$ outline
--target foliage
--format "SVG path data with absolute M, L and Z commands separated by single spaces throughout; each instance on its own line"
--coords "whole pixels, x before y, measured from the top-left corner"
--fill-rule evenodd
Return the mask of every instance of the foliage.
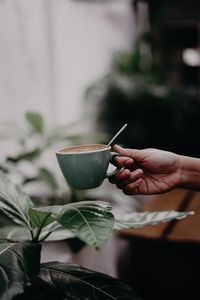
M 24 289 L 30 282 L 31 278 L 35 276 L 39 272 L 40 252 L 41 247 L 40 245 L 25 242 L 21 243 L 0 243 L 0 279 L 1 277 L 0 284 L 0 298 L 7 300 L 12 298 L 16 294 L 23 293 Z
M 197 138 L 200 124 L 200 104 L 196 99 L 195 91 L 183 87 L 180 88 L 167 82 L 165 71 L 162 67 L 154 66 L 151 59 L 150 45 L 147 41 L 147 37 L 140 37 L 136 43 L 132 51 L 119 53 L 113 58 L 113 63 L 109 73 L 88 88 L 86 94 L 86 98 L 90 103 L 97 102 L 98 110 L 97 127 L 112 135 L 125 123 L 129 123 L 126 132 L 120 135 L 118 142 L 123 144 L 127 147 L 140 148 L 146 148 L 151 147 L 163 149 L 176 152 L 184 155 L 199 156 L 200 150 L 200 144 Z
M 40 265 L 40 255 L 41 245 L 37 243 L 23 242 L 19 243 L 4 243 L 0 244 L 0 296 L 2 300 L 19 299 L 48 299 L 72 299 L 115 299 L 117 300 L 125 297 L 127 299 L 139 299 L 139 297 L 128 287 L 121 283 L 117 280 L 106 275 L 88 270 L 72 264 L 55 263 L 48 263 Z
M 103 274 L 86 269 L 76 265 L 54 262 L 40 264 L 40 254 L 42 242 L 46 240 L 59 240 L 75 237 L 98 250 L 102 248 L 109 238 L 112 231 L 127 228 L 135 228 L 188 216 L 192 212 L 181 212 L 171 211 L 150 213 L 141 211 L 134 199 L 127 196 L 126 200 L 122 202 L 122 195 L 118 192 L 101 187 L 90 191 L 80 192 L 71 190 L 71 194 L 79 201 L 59 203 L 60 191 L 59 182 L 53 172 L 41 162 L 44 152 L 62 140 L 65 145 L 79 141 L 79 136 L 67 136 L 62 133 L 66 130 L 58 130 L 60 135 L 55 132 L 47 135 L 42 117 L 38 114 L 29 112 L 25 117 L 30 126 L 28 133 L 21 132 L 15 137 L 19 147 L 19 151 L 11 155 L 7 155 L 1 163 L 0 185 L 0 298 L 4 300 L 67 299 L 72 300 L 77 299 L 87 299 L 116 300 L 123 299 L 141 300 L 140 296 L 134 291 L 116 279 Z M 24 192 L 28 183 L 39 182 L 47 182 L 55 200 L 55 205 L 45 206 L 43 199 L 36 201 L 34 197 Z M 104 199 L 110 199 L 113 204 L 127 203 L 121 205 L 127 213 L 117 214 L 111 205 Z M 34 177 L 23 170 L 22 165 L 26 162 L 36 170 Z M 14 172 L 21 176 L 20 185 L 13 184 L 11 179 Z
M 135 292 L 117 280 L 106 275 L 88 270 L 72 264 L 67 264 L 52 262 L 40 265 L 40 258 L 41 242 L 48 239 L 52 234 L 56 240 L 74 236 L 79 238 L 84 242 L 98 249 L 102 248 L 109 238 L 110 234 L 113 229 L 118 229 L 143 226 L 185 217 L 191 214 L 191 212 L 177 212 L 173 211 L 149 213 L 147 212 L 134 212 L 116 216 L 111 205 L 106 202 L 100 201 L 82 201 L 60 205 L 55 205 L 40 207 L 36 206 L 30 198 L 22 190 L 19 186 L 15 186 L 4 174 L 0 174 L 0 218 L 1 222 L 0 239 L 3 243 L 0 243 L 0 296 L 2 300 L 45 299 L 84 299 L 97 299 L 106 300 L 113 299 L 117 300 L 122 299 L 132 300 L 141 299 Z
M 59 234 L 59 231 L 65 229 L 66 231 L 66 239 L 69 235 L 69 231 L 75 236 L 79 238 L 86 243 L 93 246 L 99 250 L 107 241 L 113 228 L 122 228 L 143 226 L 186 216 L 190 214 L 189 212 L 173 212 L 175 211 L 149 213 L 137 212 L 128 213 L 116 217 L 111 205 L 107 202 L 99 201 L 81 201 L 73 203 L 69 203 L 64 205 L 54 205 L 42 207 L 35 206 L 31 199 L 23 192 L 21 188 L 16 186 L 7 178 L 0 173 L 0 211 L 2 215 L 7 217 L 7 222 L 5 227 L 0 232 L 0 239 L 18 240 L 28 240 L 36 242 L 40 242 L 48 238 L 54 232 Z
M 103 132 L 89 131 L 76 133 L 78 126 L 84 124 L 84 122 L 89 117 L 87 116 L 76 122 L 63 126 L 57 127 L 53 129 L 48 129 L 44 119 L 41 114 L 34 112 L 27 112 L 25 115 L 25 124 L 21 127 L 14 124 L 1 124 L 0 141 L 1 149 L 4 149 L 5 145 L 11 143 L 11 145 L 6 147 L 2 154 L 0 162 L 0 170 L 10 178 L 17 184 L 23 185 L 23 189 L 29 194 L 33 200 L 39 204 L 49 203 L 64 203 L 69 202 L 76 196 L 75 192 L 65 183 L 59 170 L 60 169 L 54 167 L 55 161 L 55 155 L 53 154 L 58 147 L 62 147 L 76 143 L 98 142 L 103 140 L 106 136 Z

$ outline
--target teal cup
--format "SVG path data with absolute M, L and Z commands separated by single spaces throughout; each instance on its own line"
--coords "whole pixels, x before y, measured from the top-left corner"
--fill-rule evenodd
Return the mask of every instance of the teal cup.
M 67 182 L 72 188 L 79 189 L 89 189 L 99 187 L 105 179 L 115 174 L 120 170 L 117 167 L 113 172 L 108 172 L 109 163 L 111 163 L 114 156 L 118 156 L 119 154 L 111 151 L 111 147 L 101 144 L 85 144 L 83 145 L 79 145 L 67 147 L 57 150 L 56 153 L 57 160 L 63 175 Z

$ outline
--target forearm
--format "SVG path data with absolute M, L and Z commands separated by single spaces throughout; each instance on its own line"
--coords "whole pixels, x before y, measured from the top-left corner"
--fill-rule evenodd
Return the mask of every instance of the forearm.
M 184 156 L 180 156 L 180 169 L 179 169 L 181 181 L 180 183 L 180 187 L 194 190 L 199 191 L 200 191 L 200 160 L 199 158 L 195 158 Z

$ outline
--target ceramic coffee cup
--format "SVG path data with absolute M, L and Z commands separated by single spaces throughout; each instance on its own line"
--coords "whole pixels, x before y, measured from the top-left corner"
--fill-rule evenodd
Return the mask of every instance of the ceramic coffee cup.
M 81 145 L 67 147 L 56 150 L 56 155 L 61 171 L 67 182 L 70 186 L 76 189 L 88 189 L 95 188 L 101 185 L 104 179 L 115 174 L 120 169 L 116 168 L 113 172 L 108 172 L 108 167 L 114 157 L 120 154 L 111 151 L 111 147 L 101 144 L 85 144 Z

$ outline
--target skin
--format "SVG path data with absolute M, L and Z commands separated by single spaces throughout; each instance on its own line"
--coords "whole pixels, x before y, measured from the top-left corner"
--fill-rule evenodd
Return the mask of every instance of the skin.
M 145 149 L 141 150 L 135 149 L 126 149 L 116 145 L 112 148 L 122 156 L 120 157 L 116 157 L 114 161 L 115 165 L 123 169 L 110 178 L 110 182 L 114 184 L 126 194 L 131 195 L 142 194 L 144 195 L 159 194 L 167 192 L 177 187 L 186 188 L 196 190 L 200 190 L 200 159 L 183 156 L 171 152 L 154 149 Z

